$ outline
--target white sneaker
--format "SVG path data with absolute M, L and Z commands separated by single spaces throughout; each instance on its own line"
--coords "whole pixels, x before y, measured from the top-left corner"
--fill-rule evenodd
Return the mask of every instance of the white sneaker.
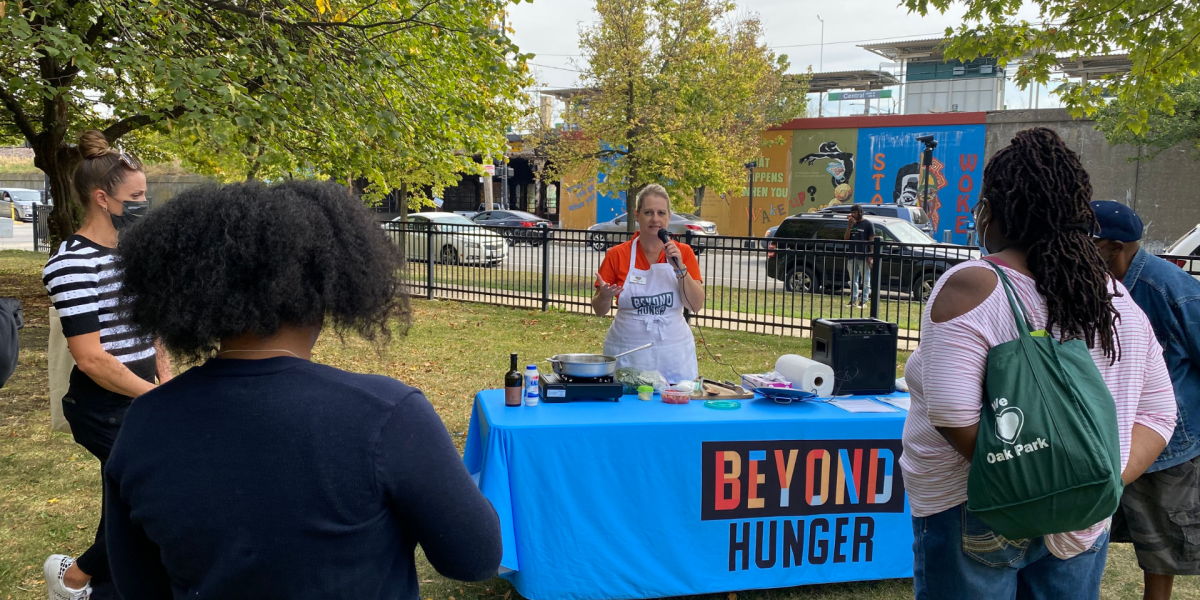
M 74 589 L 67 586 L 63 580 L 64 574 L 76 559 L 65 555 L 55 554 L 48 557 L 44 564 L 44 576 L 48 591 L 48 600 L 87 600 L 90 596 L 92 590 L 90 584 L 86 584 L 83 589 Z

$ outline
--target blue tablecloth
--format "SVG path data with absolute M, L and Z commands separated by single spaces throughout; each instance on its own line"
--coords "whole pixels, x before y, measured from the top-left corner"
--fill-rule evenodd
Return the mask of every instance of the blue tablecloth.
M 506 408 L 501 390 L 487 390 L 476 395 L 464 458 L 467 467 L 498 513 L 503 532 L 505 574 L 523 595 L 534 600 L 645 598 L 780 587 L 817 583 L 912 577 L 912 524 L 898 464 L 905 412 L 851 413 L 824 403 L 775 404 L 765 399 L 746 400 L 738 410 L 714 410 L 697 401 L 678 406 L 626 396 L 618 403 L 585 402 Z

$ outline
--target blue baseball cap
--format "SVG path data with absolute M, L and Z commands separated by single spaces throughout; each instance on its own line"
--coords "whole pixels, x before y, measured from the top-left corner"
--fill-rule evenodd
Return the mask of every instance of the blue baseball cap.
M 1096 216 L 1098 229 L 1093 237 L 1123 242 L 1130 242 L 1139 241 L 1142 237 L 1144 225 L 1139 216 L 1130 208 L 1118 202 L 1109 200 L 1090 202 Z

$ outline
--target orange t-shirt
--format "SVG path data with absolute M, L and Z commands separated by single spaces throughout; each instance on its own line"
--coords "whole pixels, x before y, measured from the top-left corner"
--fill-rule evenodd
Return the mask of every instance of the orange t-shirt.
M 633 244 L 632 240 L 608 249 L 604 260 L 598 271 L 600 276 L 609 284 L 618 284 L 623 286 L 628 275 L 630 258 Z M 677 242 L 683 263 L 691 277 L 698 281 L 702 281 L 701 273 L 696 255 L 689 245 Z M 636 268 L 642 270 L 650 270 L 650 265 L 643 252 L 639 249 L 636 259 Z M 657 263 L 666 263 L 665 249 L 658 258 Z

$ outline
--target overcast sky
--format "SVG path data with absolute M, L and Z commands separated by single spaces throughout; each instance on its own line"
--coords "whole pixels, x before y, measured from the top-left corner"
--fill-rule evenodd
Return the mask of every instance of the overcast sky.
M 811 65 L 814 72 L 867 69 L 878 70 L 885 59 L 860 48 L 858 44 L 897 39 L 939 37 L 946 27 L 959 25 L 962 11 L 960 7 L 945 15 L 933 14 L 927 17 L 909 13 L 894 0 L 842 0 L 833 4 L 808 0 L 740 0 L 739 10 L 757 13 L 765 25 L 765 42 L 778 53 L 789 56 L 792 72 L 803 72 Z M 578 31 L 595 20 L 594 3 L 588 0 L 536 0 L 509 8 L 515 39 L 522 51 L 536 54 L 531 67 L 538 83 L 549 88 L 570 87 L 577 83 L 577 67 L 572 61 L 579 62 Z M 1004 99 L 1009 108 L 1026 108 L 1029 103 L 1029 92 L 1020 92 L 1010 81 Z M 1037 105 L 1043 108 L 1060 105 L 1043 85 Z M 822 62 L 821 25 L 818 15 L 824 20 L 823 69 Z M 1036 11 L 1019 15 L 1035 22 Z M 836 114 L 836 106 L 826 105 L 826 114 Z M 854 109 L 845 103 L 843 115 Z

